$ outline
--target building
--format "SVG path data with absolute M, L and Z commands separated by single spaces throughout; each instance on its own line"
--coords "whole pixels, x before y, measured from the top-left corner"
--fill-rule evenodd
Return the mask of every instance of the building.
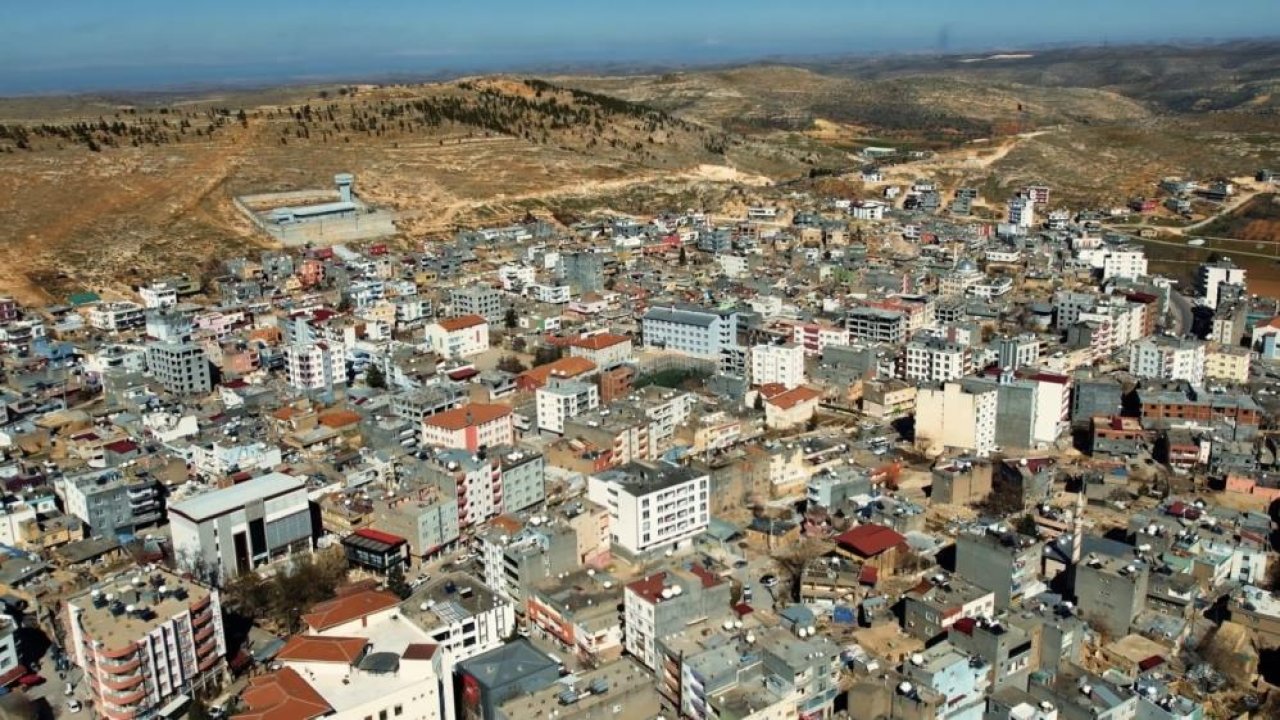
M 517 695 L 499 704 L 494 720 L 524 720 L 538 717 L 549 708 L 554 708 L 556 720 L 646 720 L 662 716 L 662 707 L 652 673 L 632 660 L 624 660 L 581 671 L 537 691 Z
M 599 390 L 595 384 L 561 379 L 553 377 L 546 386 L 538 388 L 535 394 L 535 400 L 538 429 L 563 434 L 565 421 L 579 415 L 593 411 L 599 407 Z
M 460 528 L 466 528 L 506 512 L 517 512 L 540 504 L 545 498 L 545 467 L 542 455 L 497 445 L 473 451 L 458 449 L 448 449 L 437 452 L 430 458 L 428 466 L 433 473 L 448 479 L 448 482 L 438 482 L 441 487 L 451 484 L 456 488 L 457 504 L 457 521 Z
M 724 350 L 737 344 L 738 313 L 732 310 L 724 311 L 685 306 L 669 306 L 665 307 L 651 307 L 642 318 L 642 332 L 645 347 L 669 350 L 698 358 L 718 360 Z
M 1261 649 L 1268 649 L 1280 647 L 1280 601 L 1272 593 L 1253 585 L 1245 585 L 1232 593 L 1229 603 L 1230 620 L 1247 628 L 1255 636 L 1257 646 Z
M 903 666 L 904 681 L 898 685 L 893 701 L 894 707 L 893 717 L 927 717 L 936 720 L 982 720 L 986 703 L 986 696 L 992 682 L 990 666 L 980 658 L 968 656 L 946 640 L 911 656 Z M 931 706 L 934 711 L 921 713 L 919 705 Z
M 1139 247 L 1129 246 L 1125 247 L 1109 249 L 1103 260 L 1103 280 L 1118 279 L 1135 280 L 1148 275 L 1148 262 L 1144 251 Z
M 624 637 L 626 651 L 639 662 L 656 672 L 659 667 L 658 641 L 701 620 L 717 620 L 730 613 L 731 583 L 695 563 L 684 569 L 673 569 L 656 572 L 626 585 L 623 596 Z
M 174 554 L 178 564 L 195 574 L 209 578 L 217 583 L 297 553 L 311 551 L 315 533 L 306 486 L 297 478 L 281 473 L 270 473 L 229 487 L 192 496 L 170 505 L 169 514 Z
M 1036 203 L 1029 195 L 1018 193 L 1008 200 L 1008 223 L 1016 227 L 1023 228 L 1033 227 L 1036 223 L 1035 207 Z
M 471 403 L 424 417 L 422 421 L 422 444 L 429 447 L 456 448 L 475 452 L 482 447 L 492 447 L 515 444 L 515 435 L 513 413 L 509 406 L 497 404 Z
M 1246 286 L 1246 269 L 1237 267 L 1228 257 L 1216 261 L 1199 265 L 1195 279 L 1195 288 L 1203 299 L 1205 304 L 1212 308 L 1216 308 L 1220 298 L 1220 286 L 1227 285 Z
M 164 570 L 144 571 L 139 568 L 104 580 L 85 593 L 65 600 L 63 619 L 67 655 L 84 673 L 83 689 L 88 693 L 97 716 L 117 720 L 155 716 L 156 711 L 181 695 L 193 695 L 204 690 L 224 672 L 226 649 L 219 592 Z
M 408 539 L 367 527 L 360 528 L 342 539 L 342 545 L 350 567 L 361 568 L 374 574 L 387 576 L 397 569 L 403 574 L 408 566 L 410 552 Z
M 904 379 L 916 382 L 939 383 L 958 379 L 973 372 L 973 355 L 968 347 L 933 337 L 928 337 L 907 343 L 903 373 Z
M 17 635 L 18 626 L 16 621 L 7 615 L 0 615 L 0 680 L 6 687 L 26 673 L 26 668 L 20 664 Z
M 1149 572 L 1146 564 L 1134 558 L 1091 556 L 1076 566 L 1074 588 L 1080 615 L 1097 628 L 1106 632 L 1115 640 L 1129 634 L 1134 619 L 1146 606 Z
M 208 360 L 203 349 L 199 346 L 192 343 L 165 343 L 149 343 L 146 352 L 147 368 L 153 378 L 169 393 L 179 395 L 207 394 L 212 389 L 211 374 Z
M 86 532 L 96 535 L 110 536 L 120 533 L 132 534 L 139 529 L 159 523 L 165 516 L 162 491 L 154 479 L 129 477 L 114 468 L 67 476 L 55 481 L 55 490 L 61 498 L 65 512 L 80 519 L 88 526 Z
M 482 353 L 490 347 L 489 324 L 483 316 L 473 314 L 442 319 L 425 327 L 425 342 L 430 349 L 442 357 L 449 359 L 465 358 Z
M 1142 339 L 1129 346 L 1129 371 L 1137 377 L 1167 380 L 1184 380 L 1194 385 L 1201 385 L 1204 379 L 1205 357 L 1205 344 L 1199 341 L 1156 336 Z
M 870 418 L 881 421 L 897 419 L 913 414 L 916 404 L 917 386 L 895 379 L 884 381 L 873 381 L 865 383 L 862 401 L 862 412 Z
M 802 346 L 795 344 L 783 345 L 756 345 L 751 348 L 750 357 L 750 381 L 752 385 L 779 384 L 789 390 L 805 384 L 805 351 Z
M 346 367 L 345 354 L 323 342 L 306 344 L 293 343 L 285 347 L 284 352 L 289 385 L 300 390 L 324 392 L 330 390 L 334 385 L 346 383 Z
M 619 659 L 623 649 L 623 625 L 617 609 L 623 602 L 623 586 L 607 574 L 589 568 L 576 570 L 563 577 L 550 578 L 535 585 L 526 595 L 526 607 L 529 623 L 546 632 L 572 651 L 580 660 L 596 663 L 610 662 Z
M 400 605 L 403 616 L 418 627 L 447 652 L 451 662 L 460 662 L 500 647 L 513 635 L 516 629 L 515 611 L 512 604 L 498 596 L 480 580 L 468 574 L 455 572 L 434 578 L 417 589 Z
M 477 536 L 486 585 L 523 609 L 528 596 L 539 583 L 566 574 L 581 566 L 578 539 L 574 528 L 566 524 L 544 522 L 542 516 L 533 516 L 526 525 L 510 516 L 503 516 L 495 519 L 477 532 Z
M 709 475 L 696 473 L 692 468 L 635 462 L 588 478 L 588 498 L 593 502 L 608 508 L 610 513 L 610 532 L 614 547 L 638 555 L 660 549 L 687 546 L 694 537 L 706 530 L 709 524 Z
M 993 592 L 969 582 L 961 576 L 939 573 L 921 581 L 918 585 L 904 594 L 903 620 L 904 628 L 909 635 L 928 642 L 949 629 L 961 618 L 993 617 L 995 613 L 995 598 Z
M 130 302 L 101 302 L 89 308 L 87 320 L 90 326 L 97 330 L 116 333 L 123 332 L 143 327 L 146 323 L 145 308 L 138 304 Z
M 907 332 L 908 318 L 906 313 L 894 310 L 887 310 L 871 307 L 861 307 L 850 310 L 845 317 L 845 326 L 849 334 L 850 341 L 897 345 L 903 341 Z
M 1203 376 L 1204 380 L 1234 384 L 1246 384 L 1249 379 L 1252 356 L 1252 351 L 1247 348 L 1237 346 L 1213 344 L 1204 349 L 1204 365 Z
M 781 386 L 767 386 L 760 391 L 764 397 L 765 423 L 767 428 L 779 430 L 793 428 L 809 422 L 815 416 L 822 394 L 818 391 L 806 385 L 783 391 Z
M 500 712 L 501 708 L 518 699 L 530 696 L 557 685 L 561 678 L 562 664 L 535 647 L 526 638 L 519 638 L 507 644 L 458 663 L 456 670 L 460 690 L 458 694 L 458 720 L 507 720 Z M 558 705 L 561 697 L 556 694 Z
M 997 608 L 1006 609 L 1012 603 L 1040 586 L 1039 581 L 1043 543 L 1012 532 L 983 531 L 979 533 L 960 533 L 956 539 L 956 574 L 979 586 L 993 591 Z
M 806 355 L 813 356 L 819 356 L 828 346 L 845 346 L 849 344 L 849 331 L 843 326 L 836 326 L 814 322 L 812 323 L 797 323 L 792 326 L 791 342 L 803 347 Z
M 1003 336 L 996 339 L 995 344 L 998 366 L 1002 369 L 1017 370 L 1025 366 L 1036 364 L 1040 359 L 1041 340 L 1031 332 L 1015 336 Z
M 996 445 L 998 386 L 967 383 L 963 381 L 949 381 L 938 387 L 922 387 L 917 391 L 915 415 L 915 445 L 926 452 L 937 454 L 948 448 L 972 451 L 981 456 L 994 452 Z
M 467 287 L 453 290 L 450 296 L 450 300 L 454 314 L 461 316 L 479 316 L 483 318 L 490 324 L 497 324 L 503 322 L 506 311 L 503 292 L 494 288 L 482 285 L 474 284 Z
M 611 333 L 603 332 L 577 337 L 568 343 L 568 352 L 571 357 L 580 357 L 591 361 L 599 368 L 606 370 L 631 362 L 633 358 L 633 345 L 630 337 Z

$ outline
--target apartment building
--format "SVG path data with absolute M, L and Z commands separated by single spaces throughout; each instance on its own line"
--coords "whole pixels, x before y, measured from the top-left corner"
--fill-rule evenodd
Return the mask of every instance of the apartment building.
M 346 384 L 346 366 L 345 353 L 322 342 L 306 344 L 289 344 L 284 350 L 286 369 L 290 386 L 300 390 L 324 392 L 339 384 Z
M 933 337 L 928 337 L 911 341 L 906 345 L 903 378 L 909 381 L 935 383 L 956 380 L 973 372 L 973 353 L 968 347 Z
M 448 483 L 436 483 L 443 487 L 451 485 L 455 488 L 457 501 L 457 523 L 461 529 L 485 521 L 500 514 L 524 510 L 541 503 L 545 497 L 545 467 L 542 455 L 501 446 L 492 447 L 475 453 L 459 449 L 441 450 L 428 458 L 428 468 L 435 474 L 447 477 Z
M 486 351 L 490 346 L 489 324 L 485 317 L 477 314 L 471 314 L 442 319 L 427 325 L 424 331 L 426 345 L 434 352 L 446 359 L 457 359 L 469 357 Z
M 915 416 L 915 444 L 926 452 L 939 453 L 948 448 L 972 451 L 980 455 L 990 454 L 996 448 L 996 428 L 998 397 L 998 386 L 981 383 L 967 383 L 963 381 L 949 381 L 938 387 L 922 387 L 917 390 Z
M 805 351 L 803 346 L 795 344 L 783 345 L 755 345 L 750 350 L 750 381 L 752 385 L 777 384 L 789 389 L 805 384 Z
M 903 341 L 907 332 L 908 320 L 906 313 L 869 307 L 858 307 L 847 312 L 845 318 L 845 326 L 849 334 L 850 341 L 889 344 L 897 344 Z
M 1209 307 L 1216 308 L 1220 298 L 1220 286 L 1225 285 L 1246 286 L 1246 270 L 1237 266 L 1228 258 L 1223 258 L 1214 262 L 1202 264 L 1198 269 L 1195 279 L 1195 288 Z
M 516 441 L 512 408 L 505 405 L 484 403 L 470 403 L 422 418 L 422 444 L 427 447 L 456 448 L 474 452 L 482 447 L 493 447 L 512 444 Z
M 664 307 L 651 307 L 642 318 L 642 331 L 645 347 L 674 351 L 697 358 L 718 360 L 724 349 L 737 345 L 738 313 L 732 310 L 725 311 L 686 306 L 668 306 Z
M 55 491 L 62 500 L 65 512 L 78 518 L 88 526 L 87 532 L 96 535 L 110 536 L 119 533 L 132 533 L 139 529 L 158 524 L 165 516 L 163 494 L 154 478 L 138 478 L 127 476 L 114 468 L 66 476 L 55 481 Z
M 96 715 L 114 720 L 128 720 L 139 717 L 154 717 L 158 710 L 180 695 L 193 695 L 206 689 L 224 672 L 226 648 L 219 592 L 168 571 L 134 569 L 101 581 L 86 592 L 65 601 L 63 618 L 68 656 L 84 673 L 83 689 L 89 693 Z
M 730 608 L 730 583 L 695 563 L 684 569 L 672 569 L 656 572 L 626 585 L 623 592 L 625 649 L 637 660 L 652 670 L 658 670 L 660 659 L 658 649 L 658 641 L 701 620 L 715 620 L 728 615 Z
M 1146 606 L 1149 575 L 1149 568 L 1142 562 L 1132 558 L 1090 556 L 1076 566 L 1074 590 L 1081 615 L 1115 638 L 1121 638 L 1129 633 L 1134 619 Z
M 467 287 L 453 290 L 450 295 L 450 300 L 454 314 L 464 316 L 479 316 L 485 319 L 489 324 L 497 324 L 503 322 L 506 309 L 503 292 L 494 288 L 482 285 L 472 285 Z
M 203 349 L 193 343 L 179 343 L 166 342 L 148 344 L 146 351 L 146 364 L 151 376 L 168 392 L 177 395 L 192 395 L 209 393 L 212 388 L 211 374 L 209 361 Z
M 145 308 L 137 303 L 127 302 L 101 302 L 89 308 L 87 320 L 90 326 L 97 330 L 116 333 L 135 329 L 143 327 L 146 323 Z
M 978 586 L 994 592 L 996 608 L 1003 609 L 1038 586 L 1044 544 L 1031 538 L 1008 532 L 983 531 L 975 533 L 960 533 L 956 539 L 956 574 Z
M 847 346 L 850 342 L 850 334 L 848 328 L 841 326 L 834 326 L 816 322 L 812 323 L 797 323 L 792 326 L 791 342 L 804 348 L 806 356 L 820 356 L 825 348 L 829 346 Z
M 1204 352 L 1204 361 L 1203 380 L 1235 384 L 1246 384 L 1249 378 L 1253 352 L 1247 348 L 1237 346 L 1213 344 L 1207 347 Z
M 552 377 L 546 386 L 538 388 L 535 394 L 537 425 L 540 430 L 562 434 L 566 420 L 594 410 L 599 407 L 599 391 L 597 385 L 584 382 L 567 380 Z
M 169 505 L 169 516 L 175 560 L 187 569 L 222 581 L 297 553 L 311 551 L 315 533 L 306 486 L 297 478 L 281 473 L 270 473 L 229 487 L 197 494 Z
M 1205 359 L 1205 345 L 1201 341 L 1158 336 L 1139 340 L 1129 346 L 1129 371 L 1137 377 L 1167 380 L 1184 380 L 1195 385 L 1201 385 L 1204 379 Z
M 610 510 L 610 530 L 614 547 L 636 555 L 664 548 L 687 546 L 693 538 L 708 528 L 710 507 L 709 494 L 710 477 L 685 467 L 636 462 L 588 478 L 588 499 Z
M 1144 251 L 1139 247 L 1126 247 L 1110 249 L 1103 260 L 1103 280 L 1114 279 L 1124 279 L 1135 280 L 1148 274 L 1148 262 Z

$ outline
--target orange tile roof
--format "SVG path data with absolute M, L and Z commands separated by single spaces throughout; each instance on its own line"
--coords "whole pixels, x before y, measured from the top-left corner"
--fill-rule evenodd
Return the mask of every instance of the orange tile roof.
M 801 403 L 811 401 L 818 398 L 822 395 L 812 388 L 801 386 L 788 391 L 767 398 L 766 402 L 784 410 L 788 410 Z
M 597 368 L 595 363 L 586 358 L 569 356 L 540 365 L 520 373 L 519 377 L 540 387 L 545 385 L 552 376 L 567 378 L 572 378 L 592 372 Z
M 367 638 L 353 637 L 329 637 L 306 635 L 295 635 L 289 639 L 277 654 L 276 659 L 310 662 L 328 662 L 353 664 L 358 660 L 368 643 Z
M 470 426 L 482 425 L 511 415 L 512 411 L 510 407 L 497 404 L 471 403 L 459 407 L 429 416 L 423 418 L 423 424 L 455 432 Z
M 436 644 L 420 643 L 413 643 L 408 645 L 402 654 L 402 659 L 411 660 L 429 660 L 433 658 L 438 648 Z
M 571 340 L 569 344 L 573 346 L 590 350 L 598 350 L 624 343 L 630 344 L 631 340 L 628 336 L 611 333 L 602 333 L 585 337 L 579 337 Z
M 310 720 L 332 713 L 333 709 L 316 690 L 311 687 L 293 668 L 286 668 L 271 674 L 251 679 L 248 686 L 241 695 L 241 701 L 248 710 L 235 716 L 235 720 Z
M 758 390 L 761 395 L 767 399 L 775 397 L 786 392 L 786 386 L 780 383 L 767 383 L 760 386 Z
M 352 409 L 340 408 L 327 411 L 320 415 L 319 420 L 320 424 L 324 425 L 331 428 L 339 428 L 344 427 L 358 423 L 362 417 Z
M 488 324 L 484 317 L 472 314 L 442 319 L 437 322 L 445 331 L 453 332 L 481 325 Z
M 321 631 L 396 606 L 400 601 L 397 595 L 386 591 L 372 590 L 365 590 L 338 597 L 315 606 L 312 612 L 303 615 L 302 619 L 312 630 Z

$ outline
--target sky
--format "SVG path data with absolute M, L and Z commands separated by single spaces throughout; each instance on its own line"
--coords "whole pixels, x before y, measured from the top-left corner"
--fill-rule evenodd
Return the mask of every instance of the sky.
M 188 86 L 385 77 L 389 75 L 512 70 L 524 67 L 607 63 L 684 65 L 782 56 L 1005 49 L 1055 43 L 1095 44 L 1158 41 L 1196 41 L 1280 35 L 1280 0 L 910 0 L 477 0 L 48 0 L 30 3 L 0 0 L 0 47 L 0 95 L 120 89 L 167 89 Z

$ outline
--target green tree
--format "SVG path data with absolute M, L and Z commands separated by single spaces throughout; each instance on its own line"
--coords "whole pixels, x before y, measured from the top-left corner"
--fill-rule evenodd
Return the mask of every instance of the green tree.
M 212 717 L 207 706 L 202 699 L 195 697 L 192 701 L 188 708 L 186 715 L 186 720 L 212 720 Z
M 374 364 L 369 366 L 365 373 L 365 382 L 369 387 L 379 389 L 385 389 L 387 385 L 385 374 L 380 365 Z
M 1019 534 L 1031 537 L 1038 537 L 1039 533 L 1039 529 L 1033 516 L 1029 513 L 1020 516 L 1017 522 L 1016 529 Z
M 678 261 L 680 266 L 685 266 L 688 262 L 687 252 L 685 247 L 681 245 L 679 252 Z
M 514 307 L 507 309 L 504 316 L 504 326 L 509 329 L 513 329 L 519 326 L 519 317 Z
M 411 588 L 404 575 L 402 564 L 396 564 L 389 572 L 387 577 L 386 586 L 387 590 L 395 594 L 402 599 L 407 598 L 411 593 Z

